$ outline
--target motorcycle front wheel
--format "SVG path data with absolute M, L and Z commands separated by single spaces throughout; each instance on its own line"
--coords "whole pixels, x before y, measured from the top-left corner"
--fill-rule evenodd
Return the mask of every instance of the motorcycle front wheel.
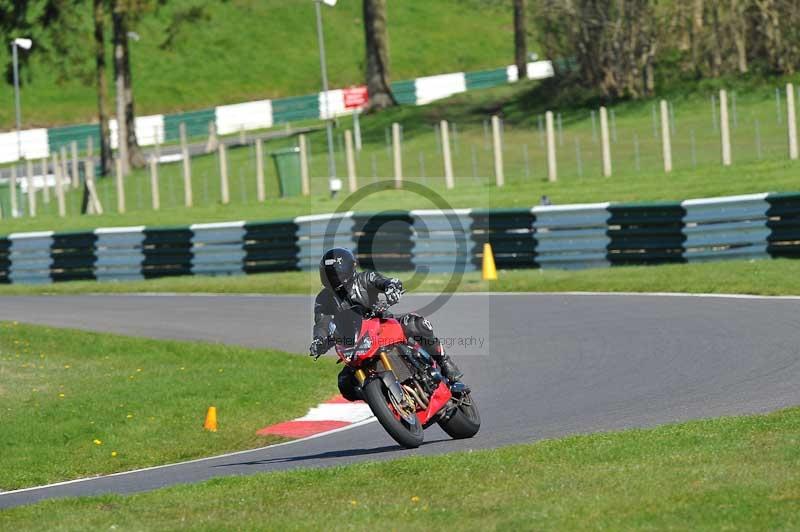
M 417 448 L 423 443 L 423 429 L 416 417 L 413 423 L 409 423 L 399 416 L 391 405 L 387 389 L 382 379 L 375 378 L 368 381 L 363 388 L 364 398 L 381 425 L 397 443 L 406 448 Z
M 439 421 L 439 425 L 448 435 L 454 439 L 463 439 L 473 437 L 480 430 L 481 421 L 479 413 L 476 405 L 470 394 L 466 394 L 462 399 L 456 410 L 447 420 Z

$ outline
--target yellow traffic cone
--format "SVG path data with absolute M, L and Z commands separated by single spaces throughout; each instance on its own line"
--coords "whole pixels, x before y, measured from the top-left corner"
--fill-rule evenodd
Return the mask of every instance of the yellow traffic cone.
M 206 431 L 216 432 L 218 427 L 217 420 L 217 411 L 215 406 L 209 406 L 203 427 Z
M 497 280 L 498 278 L 491 244 L 485 243 L 483 247 L 482 274 L 482 278 L 484 281 L 491 280 Z

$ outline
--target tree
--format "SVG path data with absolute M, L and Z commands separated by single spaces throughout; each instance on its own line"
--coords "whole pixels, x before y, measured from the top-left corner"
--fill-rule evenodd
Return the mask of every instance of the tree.
M 389 61 L 387 23 L 387 11 L 386 0 L 363 0 L 363 6 L 366 50 L 366 81 L 369 98 L 368 111 L 380 110 L 397 104 L 391 89 L 389 78 Z
M 123 173 L 128 173 L 131 167 L 143 167 L 145 162 L 137 140 L 135 126 L 135 111 L 130 64 L 129 37 L 129 18 L 136 8 L 133 2 L 129 3 L 124 0 L 115 0 L 112 12 L 115 77 L 118 150 L 119 156 L 122 161 Z
M 658 42 L 656 30 L 658 26 L 655 9 L 656 0 L 541 0 L 540 12 L 536 19 L 539 24 L 543 47 L 550 58 L 570 58 L 577 65 L 568 73 L 579 83 L 598 90 L 605 99 L 628 97 L 636 98 L 652 94 L 655 82 L 654 65 Z
M 527 30 L 525 16 L 525 0 L 513 0 L 514 22 L 515 63 L 517 67 L 518 79 L 525 79 L 527 76 L 527 55 L 526 34 Z
M 106 75 L 105 36 L 105 0 L 93 0 L 93 13 L 96 78 L 96 84 L 98 107 L 98 118 L 100 125 L 100 143 L 101 175 L 108 175 L 110 171 L 111 158 L 110 135 L 108 119 L 108 108 L 107 100 L 108 89 Z

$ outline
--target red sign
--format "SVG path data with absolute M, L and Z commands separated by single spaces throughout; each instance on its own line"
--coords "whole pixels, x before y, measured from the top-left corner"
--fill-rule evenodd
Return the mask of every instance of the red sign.
M 366 85 L 362 85 L 343 89 L 344 104 L 346 109 L 355 109 L 363 107 L 368 103 L 368 93 Z

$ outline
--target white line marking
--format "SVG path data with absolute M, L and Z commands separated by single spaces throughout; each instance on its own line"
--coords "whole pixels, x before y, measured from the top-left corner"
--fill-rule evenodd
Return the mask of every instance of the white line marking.
M 372 411 L 366 403 L 322 403 L 316 407 L 312 407 L 307 414 L 291 421 L 336 421 L 353 423 L 364 420 L 372 416 Z
M 539 296 L 556 295 L 579 296 L 618 296 L 622 297 L 635 296 L 658 297 L 684 297 L 726 299 L 800 300 L 800 295 L 763 295 L 749 294 L 658 292 L 633 292 L 583 291 L 551 292 L 544 291 L 540 292 L 458 292 L 451 295 L 455 297 L 513 296 Z M 194 292 L 180 293 L 157 292 L 151 293 L 101 293 L 69 294 L 59 295 L 59 297 L 91 296 L 108 297 L 120 296 L 153 297 L 208 297 L 289 298 L 307 298 L 316 294 L 317 289 L 306 294 L 212 293 L 198 293 Z M 404 297 L 433 297 L 441 295 L 440 293 L 430 292 L 415 292 Z
M 374 422 L 376 418 L 371 418 L 353 424 L 323 432 L 295 440 L 289 441 L 252 449 L 233 452 L 214 456 L 195 459 L 187 461 L 156 466 L 152 466 L 133 470 L 66 481 L 26 488 L 19 489 L 0 493 L 0 499 L 4 496 L 19 493 L 38 490 L 78 483 L 113 477 L 129 475 L 136 473 L 173 467 L 230 457 L 244 454 L 259 451 L 296 444 L 336 433 L 342 432 Z

